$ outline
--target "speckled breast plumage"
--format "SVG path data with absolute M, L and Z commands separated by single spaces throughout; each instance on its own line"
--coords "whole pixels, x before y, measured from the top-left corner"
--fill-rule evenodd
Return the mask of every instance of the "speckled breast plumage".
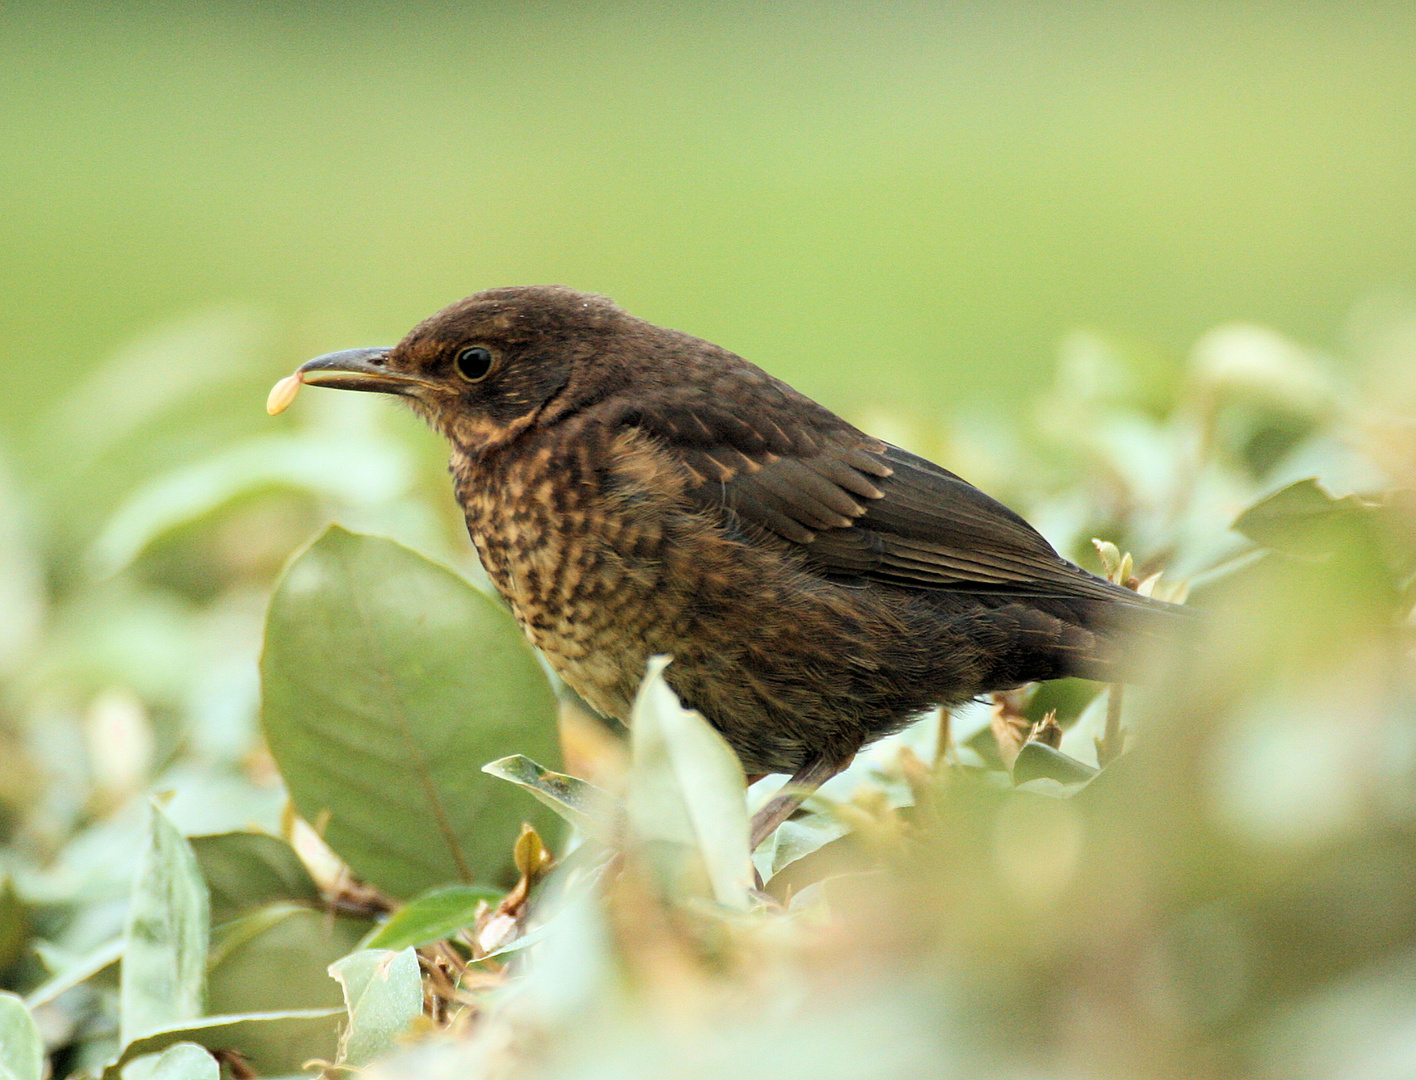
M 667 677 L 685 703 L 702 711 L 727 738 L 749 771 L 793 771 L 824 745 L 847 757 L 865 740 L 897 728 L 930 700 L 932 683 L 923 672 L 938 667 L 927 617 L 874 592 L 843 589 L 803 571 L 779 549 L 732 536 L 731 522 L 696 511 L 684 493 L 689 477 L 642 432 L 571 421 L 528 441 L 479 455 L 453 453 L 456 492 L 484 567 L 526 633 L 561 677 L 596 710 L 625 720 L 649 656 L 663 652 L 675 657 Z M 896 643 L 896 656 L 880 654 L 886 641 Z M 911 640 L 919 646 L 899 654 L 898 643 Z

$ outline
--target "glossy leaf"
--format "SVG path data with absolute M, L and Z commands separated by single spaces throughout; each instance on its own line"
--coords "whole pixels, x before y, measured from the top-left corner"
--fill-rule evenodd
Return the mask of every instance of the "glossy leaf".
M 43 1043 L 34 1021 L 23 1001 L 12 993 L 0 991 L 0 1080 L 40 1080 L 43 1071 L 44 1059 Z
M 628 802 L 630 828 L 642 840 L 671 842 L 692 848 L 702 859 L 717 901 L 727 906 L 746 907 L 750 870 L 744 772 L 734 752 L 699 713 L 684 708 L 662 675 L 669 661 L 665 656 L 652 658 L 632 710 L 631 729 L 632 762 Z
M 330 967 L 330 974 L 343 988 L 349 1021 L 340 1040 L 339 1065 L 361 1067 L 392 1045 L 422 1012 L 423 996 L 420 970 L 416 954 L 411 947 L 397 952 L 376 949 L 362 950 L 343 959 Z
M 192 849 L 158 805 L 152 804 L 149 837 L 135 879 L 124 934 L 125 943 L 120 985 L 120 1042 L 125 1045 L 135 1038 L 202 1015 L 208 947 L 209 919 L 208 892 Z
M 478 908 L 483 903 L 494 905 L 505 896 L 501 891 L 474 886 L 453 885 L 434 889 L 411 901 L 391 916 L 364 944 L 367 949 L 398 949 L 421 946 L 446 937 L 474 924 Z
M 331 528 L 290 566 L 270 606 L 262 664 L 265 734 L 299 812 L 309 821 L 324 823 L 324 839 L 359 875 L 395 897 L 408 897 L 443 883 L 494 883 L 509 876 L 511 845 L 526 818 L 545 833 L 555 820 L 529 798 L 479 771 L 476 764 L 520 750 L 552 762 L 558 757 L 554 698 L 544 673 L 509 614 L 452 572 L 389 540 Z

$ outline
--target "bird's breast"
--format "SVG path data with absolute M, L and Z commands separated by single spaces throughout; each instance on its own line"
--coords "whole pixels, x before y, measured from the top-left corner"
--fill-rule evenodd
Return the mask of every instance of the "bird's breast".
M 523 630 L 563 678 L 595 707 L 611 715 L 625 716 L 648 656 L 670 644 L 678 627 L 669 606 L 657 602 L 690 540 L 682 527 L 682 478 L 655 460 L 651 448 L 637 445 L 632 432 L 614 438 L 557 440 L 492 459 L 453 458 L 457 497 L 465 512 L 469 532 L 491 581 L 510 605 Z

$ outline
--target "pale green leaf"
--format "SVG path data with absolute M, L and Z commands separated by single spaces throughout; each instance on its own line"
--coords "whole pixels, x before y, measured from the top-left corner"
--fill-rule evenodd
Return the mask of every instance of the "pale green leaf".
M 355 507 L 393 499 L 408 483 L 410 466 L 395 444 L 368 445 L 367 440 L 271 436 L 249 440 L 208 458 L 160 476 L 139 488 L 108 520 L 86 556 L 92 571 L 99 576 L 113 575 L 134 561 L 147 547 L 167 533 L 196 521 L 238 498 L 255 492 L 278 489 L 309 491 Z
M 125 940 L 119 937 L 67 962 L 47 980 L 28 994 L 25 1001 L 31 1009 L 53 1000 L 63 993 L 119 961 L 123 955 Z
M 125 1045 L 137 1037 L 201 1016 L 203 1008 L 209 932 L 209 906 L 207 889 L 191 847 L 157 804 L 152 804 L 149 837 L 135 878 L 124 934 L 125 943 L 120 985 L 120 1042 Z
M 18 996 L 6 991 L 0 991 L 0 1080 L 40 1080 L 43 1071 L 44 1059 L 43 1043 L 34 1021 L 24 1003 Z
M 169 1047 L 160 1054 L 146 1056 L 132 1061 L 122 1070 L 123 1080 L 220 1080 L 220 1067 L 216 1060 L 206 1048 L 191 1042 L 181 1042 Z
M 754 862 L 765 883 L 791 864 L 849 833 L 850 829 L 843 821 L 831 814 L 814 813 L 783 822 L 753 854 Z
M 340 1041 L 338 1063 L 359 1068 L 389 1048 L 422 1012 L 423 997 L 421 977 L 416 952 L 410 947 L 397 952 L 377 949 L 361 950 L 331 965 L 329 972 L 343 988 L 349 1020 Z
M 746 907 L 750 870 L 744 772 L 734 752 L 698 712 L 685 709 L 662 676 L 670 658 L 653 657 L 634 704 L 631 719 L 632 762 L 628 803 L 630 827 L 640 839 L 667 841 L 691 847 L 701 857 L 717 902 L 734 907 Z

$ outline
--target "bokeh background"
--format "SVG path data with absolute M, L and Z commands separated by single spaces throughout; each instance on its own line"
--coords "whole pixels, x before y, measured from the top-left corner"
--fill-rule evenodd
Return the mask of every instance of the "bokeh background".
M 261 307 L 283 331 L 259 356 L 264 376 L 326 345 L 390 341 L 427 312 L 483 286 L 554 281 L 608 293 L 641 314 L 729 344 L 842 408 L 866 400 L 926 412 L 958 399 L 1016 398 L 1046 376 L 1060 335 L 1082 324 L 1128 336 L 1173 359 L 1214 323 L 1241 317 L 1271 324 L 1303 339 L 1333 345 L 1354 302 L 1381 290 L 1411 288 L 1416 237 L 1416 13 L 1402 3 L 513 4 L 14 4 L 0 14 L 0 134 L 7 162 L 0 181 L 7 426 L 15 431 L 125 343 L 163 321 L 232 301 Z
M 723 343 L 878 434 L 933 456 L 1028 513 L 1062 549 L 1098 568 L 1087 539 L 1109 535 L 1151 569 L 1203 583 L 1234 569 L 1251 543 L 1228 526 L 1243 509 L 1289 482 L 1316 475 L 1338 496 L 1413 482 L 1416 351 L 1416 12 L 1410 3 L 343 3 L 13 3 L 0 6 L 0 859 L 0 982 L 24 992 L 119 933 L 149 789 L 175 791 L 168 812 L 187 834 L 255 825 L 278 833 L 284 794 L 258 736 L 257 654 L 270 587 L 287 558 L 330 520 L 396 538 L 478 578 L 448 491 L 441 443 L 391 402 L 309 390 L 280 418 L 264 415 L 266 389 L 305 358 L 336 348 L 390 343 L 443 304 L 492 285 L 558 282 L 611 295 L 636 314 Z M 1214 1057 L 1236 1076 L 1283 1023 L 1299 1034 L 1262 1068 L 1313 1076 L 1362 1058 L 1364 1001 L 1403 1037 L 1383 1060 L 1396 1078 L 1412 1061 L 1413 844 L 1410 656 L 1393 629 L 1410 569 L 1361 526 L 1360 548 L 1333 578 L 1292 568 L 1229 579 L 1227 627 L 1198 688 L 1173 688 L 1151 718 L 1195 733 L 1168 745 L 1184 768 L 1101 804 L 1098 820 L 1129 822 L 1091 883 L 1137 900 L 1126 942 L 1106 942 L 1100 915 L 1057 955 L 1014 945 L 1006 993 L 1035 1004 L 1076 975 L 1100 1002 L 1067 1044 L 1082 1069 L 1099 1045 L 1117 1051 L 1115 1075 L 1186 1075 Z M 301 1002 L 339 1001 L 322 967 L 352 943 L 298 938 L 212 978 L 216 1006 L 250 1009 L 302 959 Z M 113 994 L 101 988 L 42 1017 L 68 1068 L 113 1051 Z M 1181 987 L 1153 1009 L 1109 971 Z M 1308 958 L 1285 983 L 1291 941 L 1308 941 Z M 1231 941 L 1251 966 L 1234 975 Z

